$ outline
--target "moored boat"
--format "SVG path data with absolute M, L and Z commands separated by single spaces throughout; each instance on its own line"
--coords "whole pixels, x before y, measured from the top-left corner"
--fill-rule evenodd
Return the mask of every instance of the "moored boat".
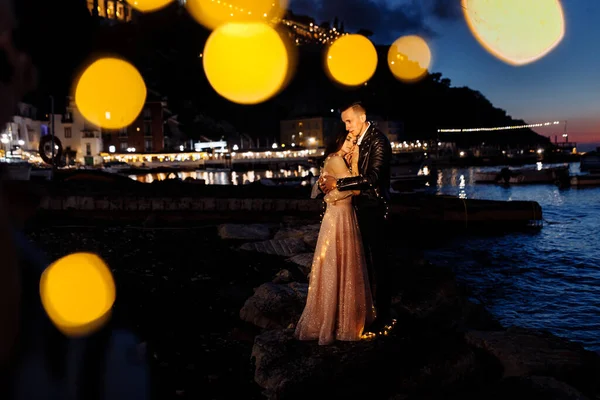
M 21 160 L 15 161 L 17 160 L 5 161 L 0 163 L 1 164 L 3 179 L 10 180 L 30 180 L 32 166 L 29 162 Z
M 571 186 L 579 187 L 594 186 L 600 186 L 600 173 L 593 173 L 591 174 L 587 174 L 575 175 L 571 176 L 570 181 Z
M 498 171 L 481 171 L 475 173 L 475 183 L 482 183 L 509 184 L 556 184 L 569 179 L 569 174 L 568 165 L 567 166 L 554 167 L 538 169 L 529 168 L 513 169 L 506 167 Z
M 580 161 L 580 171 L 588 171 L 593 172 L 591 171 L 596 171 L 600 172 L 600 147 L 596 151 L 592 151 L 585 154 L 581 156 Z

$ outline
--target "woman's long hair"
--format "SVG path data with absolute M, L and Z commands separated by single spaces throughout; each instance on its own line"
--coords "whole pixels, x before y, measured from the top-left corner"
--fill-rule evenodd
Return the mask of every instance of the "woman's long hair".
M 326 158 L 331 154 L 335 153 L 341 149 L 345 141 L 348 134 L 345 129 L 340 129 L 340 131 L 330 140 L 325 149 L 324 156 Z

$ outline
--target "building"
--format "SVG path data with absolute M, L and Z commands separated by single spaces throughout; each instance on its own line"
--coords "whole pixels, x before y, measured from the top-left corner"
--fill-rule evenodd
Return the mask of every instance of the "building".
M 288 11 L 287 15 L 280 21 L 281 25 L 287 29 L 288 35 L 297 46 L 311 44 L 322 45 L 326 45 L 331 43 L 340 36 L 347 34 L 344 30 L 343 23 L 340 26 L 336 20 L 332 26 L 328 21 L 318 25 L 314 19 L 306 16 L 294 15 L 292 12 Z
M 0 135 L 2 144 L 2 150 L 6 152 L 6 155 L 11 155 L 20 156 L 22 151 L 37 151 L 41 134 L 41 123 L 37 118 L 37 109 L 31 105 L 24 103 L 18 103 L 16 114 L 12 117 L 12 121 L 7 123 Z
M 402 121 L 385 120 L 380 118 L 374 118 L 373 121 L 376 124 L 377 128 L 385 134 L 391 142 L 398 142 L 400 139 L 404 131 L 404 126 Z
M 285 120 L 280 121 L 280 140 L 282 145 L 295 147 L 298 146 L 307 148 L 320 147 L 325 147 L 328 141 L 332 138 L 343 128 L 340 120 L 336 118 L 324 117 L 306 117 L 302 118 Z
M 95 15 L 105 19 L 123 22 L 128 22 L 132 20 L 133 10 L 130 4 L 124 0 L 87 0 L 88 11 L 94 16 Z
M 54 114 L 54 131 L 55 137 L 59 139 L 63 150 L 63 156 L 67 164 L 78 163 L 88 165 L 94 165 L 101 164 L 103 160 L 100 154 L 103 150 L 103 145 L 101 136 L 102 132 L 101 128 L 88 122 L 78 110 L 73 99 L 70 96 L 67 101 L 67 105 L 64 114 Z M 50 114 L 46 114 L 41 126 L 41 137 L 52 133 L 52 119 Z
M 113 131 L 104 130 L 103 135 L 104 148 L 113 153 L 121 153 L 134 152 L 143 153 L 162 152 L 165 148 L 165 124 L 171 114 L 170 110 L 168 110 L 164 101 L 149 101 L 145 105 L 142 111 L 136 120 L 129 126 L 119 130 Z

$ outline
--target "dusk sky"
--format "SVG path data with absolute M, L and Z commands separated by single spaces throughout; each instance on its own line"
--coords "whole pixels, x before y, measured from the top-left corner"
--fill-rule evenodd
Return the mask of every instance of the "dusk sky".
M 600 142 L 600 54 L 597 47 L 600 42 L 600 2 L 591 0 L 566 0 L 562 2 L 566 24 L 566 33 L 560 44 L 541 60 L 519 67 L 509 65 L 489 54 L 477 41 L 470 31 L 460 8 L 460 0 L 291 0 L 290 7 L 292 11 L 313 16 L 319 21 L 331 20 L 336 16 L 345 23 L 346 30 L 351 32 L 363 27 L 376 33 L 371 39 L 377 44 L 390 44 L 396 38 L 406 34 L 419 34 L 427 40 L 432 51 L 432 72 L 440 72 L 451 80 L 453 86 L 467 86 L 482 93 L 497 107 L 505 109 L 514 119 L 522 119 L 529 123 L 538 123 L 557 120 L 562 122 L 552 128 L 538 129 L 538 133 L 548 136 L 558 135 L 560 142 L 566 119 L 569 140 L 581 143 Z

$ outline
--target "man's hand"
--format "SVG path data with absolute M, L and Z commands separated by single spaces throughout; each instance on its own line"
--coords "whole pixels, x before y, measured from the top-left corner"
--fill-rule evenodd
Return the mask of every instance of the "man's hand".
M 327 175 L 329 176 L 322 176 L 319 180 L 319 186 L 322 191 L 326 194 L 327 194 L 336 187 L 336 179 L 332 176 Z

